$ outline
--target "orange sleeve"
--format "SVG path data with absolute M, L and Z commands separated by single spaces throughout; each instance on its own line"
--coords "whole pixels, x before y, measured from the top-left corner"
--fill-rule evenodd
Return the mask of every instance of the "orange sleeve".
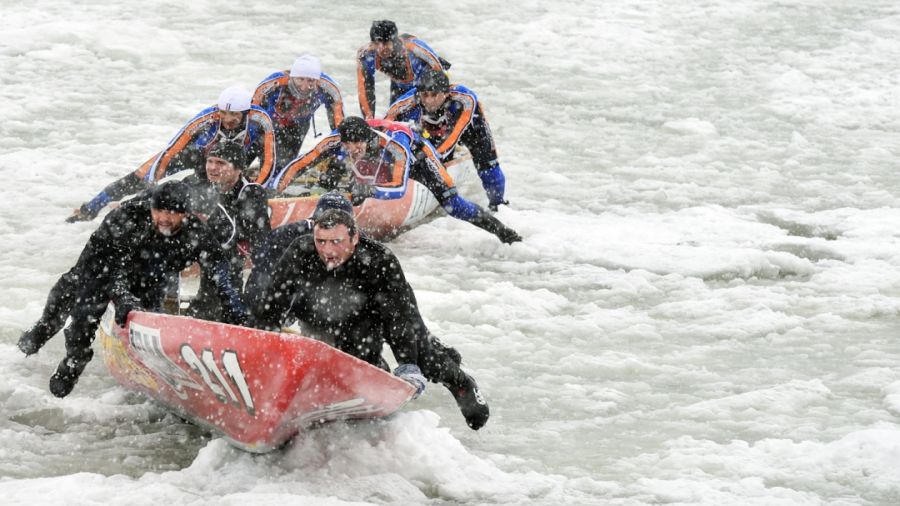
M 453 128 L 446 138 L 440 145 L 436 147 L 441 156 L 446 155 L 458 142 L 463 132 L 468 126 L 472 119 L 475 107 L 475 101 L 469 96 L 465 94 L 459 94 L 452 98 L 459 100 L 463 105 L 463 109 L 457 118 Z
M 301 157 L 294 160 L 282 170 L 276 189 L 276 193 L 282 193 L 290 184 L 293 180 L 303 174 L 307 170 L 318 163 L 322 159 L 329 155 L 329 152 L 335 149 L 340 142 L 340 137 L 337 135 L 329 135 L 321 140 L 313 149 Z
M 263 131 L 263 150 L 259 173 L 255 181 L 258 184 L 264 185 L 270 176 L 275 163 L 275 147 L 274 128 L 267 114 L 257 111 L 251 111 L 260 125 Z

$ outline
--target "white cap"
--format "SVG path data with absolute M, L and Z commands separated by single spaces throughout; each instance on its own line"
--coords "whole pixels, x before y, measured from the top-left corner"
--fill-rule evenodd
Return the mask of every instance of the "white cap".
M 239 112 L 249 110 L 251 106 L 251 102 L 252 98 L 250 93 L 240 85 L 234 85 L 224 90 L 220 95 L 217 104 L 220 111 L 228 111 Z
M 309 54 L 303 55 L 296 59 L 290 69 L 290 77 L 297 77 L 319 79 L 322 73 L 321 64 L 318 58 Z

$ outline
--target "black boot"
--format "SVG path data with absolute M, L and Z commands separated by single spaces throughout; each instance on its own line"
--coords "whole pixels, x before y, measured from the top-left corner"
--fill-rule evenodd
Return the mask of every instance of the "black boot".
M 447 346 L 438 338 L 432 334 L 428 333 L 431 340 L 431 344 L 434 349 L 435 353 L 445 355 L 458 366 L 461 364 L 461 355 L 455 348 Z
M 53 335 L 52 329 L 41 321 L 38 321 L 31 329 L 23 333 L 17 343 L 18 348 L 27 356 L 37 353 L 43 346 Z
M 486 424 L 490 415 L 490 410 L 475 381 L 472 377 L 465 373 L 461 373 L 461 380 L 455 385 L 444 384 L 450 391 L 457 403 L 469 427 L 474 430 L 478 430 Z
M 522 241 L 522 237 L 514 230 L 508 227 L 501 222 L 494 216 L 481 210 L 477 216 L 471 220 L 472 224 L 493 234 L 499 238 L 503 243 L 510 244 L 516 242 Z
M 67 355 L 59 364 L 56 371 L 50 378 L 49 387 L 50 392 L 55 396 L 61 398 L 66 397 L 73 389 L 84 369 L 93 356 L 93 350 L 88 348 L 87 352 L 80 355 Z

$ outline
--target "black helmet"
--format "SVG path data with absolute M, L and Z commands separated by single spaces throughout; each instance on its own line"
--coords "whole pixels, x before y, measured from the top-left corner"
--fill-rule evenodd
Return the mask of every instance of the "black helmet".
M 417 91 L 448 92 L 450 87 L 448 77 L 446 73 L 439 70 L 429 69 L 419 78 L 416 84 Z
M 373 131 L 363 118 L 355 116 L 347 116 L 341 123 L 338 128 L 342 142 L 358 142 L 367 141 L 373 136 Z
M 344 212 L 353 215 L 353 209 L 351 201 L 345 196 L 339 192 L 333 190 L 321 195 L 318 201 L 314 211 L 310 218 L 315 220 L 325 212 L 332 209 L 336 209 Z
M 191 210 L 191 197 L 192 193 L 190 187 L 185 183 L 181 181 L 169 181 L 158 186 L 154 189 L 151 198 L 151 207 L 154 209 L 180 213 L 189 213 Z
M 378 20 L 373 22 L 370 31 L 370 37 L 371 41 L 384 41 L 382 42 L 390 41 L 397 37 L 398 33 L 398 30 L 395 23 L 389 20 Z
M 207 154 L 207 158 L 212 157 L 220 158 L 229 162 L 238 170 L 243 170 L 246 166 L 246 155 L 242 146 L 235 142 L 221 140 L 214 143 Z

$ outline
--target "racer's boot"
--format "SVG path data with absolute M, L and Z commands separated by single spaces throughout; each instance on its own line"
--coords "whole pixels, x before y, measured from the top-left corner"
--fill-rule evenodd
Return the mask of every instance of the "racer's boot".
M 69 354 L 60 362 L 55 373 L 51 377 L 49 383 L 49 390 L 55 396 L 61 398 L 65 397 L 70 394 L 87 364 L 89 363 L 93 356 L 93 350 L 88 347 L 85 351 L 77 355 Z
M 22 334 L 18 340 L 17 347 L 27 356 L 37 353 L 55 333 L 43 320 L 39 320 L 32 328 Z
M 522 241 L 522 237 L 514 230 L 508 227 L 501 222 L 494 216 L 480 209 L 478 213 L 470 222 L 474 225 L 487 231 L 498 237 L 503 243 L 510 244 L 516 242 Z
M 490 415 L 490 410 L 474 379 L 469 375 L 459 370 L 459 379 L 452 384 L 444 383 L 444 386 L 450 391 L 457 403 L 469 427 L 474 430 L 478 430 L 486 424 Z
M 428 333 L 428 337 L 430 337 L 432 346 L 436 354 L 443 354 L 456 364 L 457 366 L 461 364 L 462 359 L 459 351 L 452 347 L 445 345 L 438 337 Z

